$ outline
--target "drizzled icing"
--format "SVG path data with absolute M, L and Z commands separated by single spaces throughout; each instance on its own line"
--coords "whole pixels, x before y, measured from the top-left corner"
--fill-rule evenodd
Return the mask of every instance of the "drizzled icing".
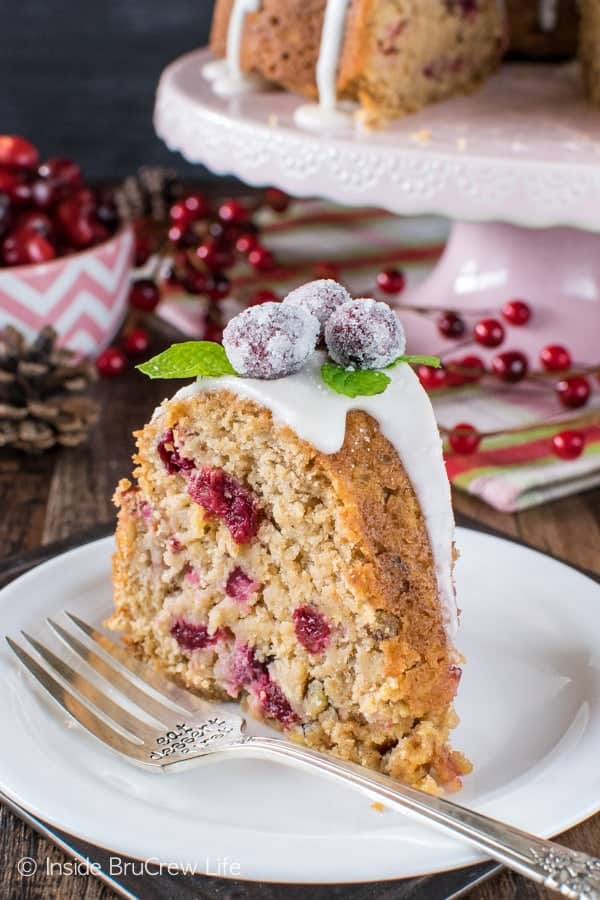
M 226 389 L 239 396 L 252 400 L 271 411 L 275 423 L 290 426 L 297 435 L 325 454 L 332 454 L 340 450 L 344 442 L 347 413 L 352 410 L 363 410 L 376 419 L 382 432 L 395 448 L 415 491 L 425 522 L 430 543 L 445 626 L 450 638 L 454 635 L 457 625 L 457 615 L 452 578 L 454 524 L 449 485 L 443 461 L 441 442 L 431 403 L 409 364 L 402 364 L 387 372 L 391 381 L 383 394 L 353 398 L 337 394 L 323 383 L 319 369 L 326 360 L 325 353 L 315 352 L 302 371 L 288 377 L 270 381 L 236 377 L 203 378 L 179 391 L 175 396 L 179 398 L 191 398 L 202 392 Z
M 261 0 L 234 0 L 229 20 L 227 39 L 226 59 L 208 64 L 202 70 L 203 77 L 212 82 L 214 92 L 220 96 L 227 97 L 232 97 L 254 92 L 265 88 L 268 83 L 258 75 L 248 75 L 243 72 L 241 66 L 241 54 L 244 20 L 248 13 L 257 12 L 260 8 Z

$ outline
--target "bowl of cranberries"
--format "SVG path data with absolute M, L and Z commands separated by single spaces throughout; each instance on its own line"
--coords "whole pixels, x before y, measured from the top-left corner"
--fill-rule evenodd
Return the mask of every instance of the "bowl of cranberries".
M 107 190 L 87 187 L 77 163 L 58 156 L 41 161 L 37 148 L 22 136 L 0 135 L 0 328 L 10 323 L 31 338 L 45 325 L 52 325 L 58 334 L 60 343 L 94 356 L 109 343 L 119 329 L 126 311 L 133 247 L 133 235 L 130 227 L 121 222 L 113 197 Z

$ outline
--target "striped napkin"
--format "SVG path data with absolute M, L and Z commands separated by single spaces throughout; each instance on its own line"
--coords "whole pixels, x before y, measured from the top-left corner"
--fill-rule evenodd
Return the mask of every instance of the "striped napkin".
M 478 452 L 468 455 L 446 454 L 447 469 L 452 485 L 475 495 L 501 511 L 513 512 L 600 485 L 600 391 L 595 391 L 585 411 L 585 422 L 579 421 L 577 426 L 586 436 L 584 454 L 574 461 L 561 461 L 552 454 L 551 436 L 569 427 L 569 418 L 581 419 L 581 409 L 569 416 L 559 409 L 553 393 L 530 383 L 516 386 L 480 389 L 472 386 L 431 393 L 440 428 L 448 429 L 466 420 L 483 432 L 503 432 L 482 442 Z M 233 271 L 233 295 L 222 302 L 226 319 L 237 313 L 256 289 L 271 288 L 281 296 L 294 286 L 320 276 L 317 268 L 321 262 L 332 262 L 339 267 L 339 276 L 355 296 L 374 296 L 375 274 L 384 267 L 401 266 L 407 277 L 407 290 L 425 278 L 442 251 L 448 231 L 448 221 L 432 216 L 398 218 L 379 210 L 346 208 L 318 201 L 296 201 L 284 218 L 261 212 L 264 242 L 276 255 L 280 267 L 270 276 L 250 274 L 244 265 Z M 168 296 L 159 308 L 161 316 L 188 336 L 202 337 L 206 310 L 202 300 Z M 409 352 L 424 352 L 424 348 L 409 347 Z M 437 348 L 425 348 L 427 353 L 435 353 Z

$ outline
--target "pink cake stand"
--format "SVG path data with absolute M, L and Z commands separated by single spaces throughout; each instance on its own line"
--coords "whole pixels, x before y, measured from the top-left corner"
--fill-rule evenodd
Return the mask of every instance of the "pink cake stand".
M 217 173 L 236 175 L 250 185 L 275 185 L 297 197 L 320 196 L 348 205 L 376 205 L 402 215 L 437 213 L 456 220 L 445 252 L 431 276 L 402 299 L 412 306 L 460 309 L 467 318 L 496 313 L 507 299 L 522 298 L 534 309 L 533 323 L 518 333 L 517 346 L 535 356 L 546 343 L 565 343 L 579 363 L 595 364 L 600 357 L 600 163 L 600 113 L 583 100 L 575 66 L 507 65 L 476 94 L 443 102 L 404 119 L 383 131 L 364 133 L 351 126 L 342 132 L 316 134 L 299 129 L 292 118 L 299 98 L 284 92 L 267 91 L 230 100 L 216 96 L 200 71 L 211 54 L 204 49 L 181 58 L 166 69 L 160 81 L 155 108 L 155 128 L 160 137 L 192 163 L 202 163 Z M 444 349 L 432 320 L 414 313 L 406 324 L 412 353 Z

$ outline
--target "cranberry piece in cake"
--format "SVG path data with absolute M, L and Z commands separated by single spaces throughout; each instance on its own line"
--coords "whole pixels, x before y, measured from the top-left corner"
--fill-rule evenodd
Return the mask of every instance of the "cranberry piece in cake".
M 219 628 L 213 635 L 209 634 L 207 626 L 203 624 L 196 624 L 189 622 L 184 619 L 178 619 L 171 627 L 170 632 L 182 649 L 189 651 L 193 651 L 207 648 L 213 646 L 228 635 L 227 629 Z
M 315 654 L 322 653 L 329 643 L 331 629 L 324 616 L 313 606 L 305 605 L 295 609 L 292 615 L 297 639 L 309 653 Z
M 260 586 L 259 583 L 250 578 L 242 568 L 238 566 L 231 571 L 228 577 L 225 587 L 225 592 L 227 596 L 242 604 L 247 602 Z
M 265 664 L 256 659 L 254 648 L 247 644 L 237 643 L 232 655 L 228 673 L 229 689 L 233 696 L 237 696 L 242 687 L 255 683 L 266 684 L 269 678 Z
M 168 429 L 163 435 L 157 447 L 158 453 L 169 475 L 181 472 L 187 472 L 195 468 L 193 460 L 181 456 L 175 445 L 174 438 L 173 429 Z
M 265 685 L 260 687 L 256 694 L 259 701 L 262 714 L 267 718 L 273 719 L 277 721 L 284 727 L 288 727 L 298 721 L 298 717 L 282 690 L 275 682 L 269 680 Z
M 397 316 L 387 304 L 370 299 L 356 299 L 344 303 L 332 314 L 325 327 L 325 340 L 331 358 L 340 366 L 367 369 L 383 368 L 391 363 L 404 353 L 406 344 L 403 328 Z
M 254 494 L 239 481 L 219 468 L 204 467 L 190 475 L 188 487 L 188 495 L 210 514 L 224 521 L 235 542 L 239 544 L 247 543 L 256 535 L 259 525 L 259 511 Z

